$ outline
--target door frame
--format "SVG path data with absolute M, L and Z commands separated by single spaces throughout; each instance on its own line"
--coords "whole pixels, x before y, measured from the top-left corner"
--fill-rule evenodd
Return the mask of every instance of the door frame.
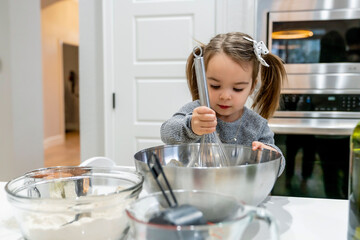
M 113 98 L 114 93 L 116 98 L 115 88 L 114 67 L 114 27 L 113 0 L 102 0 L 103 19 L 102 23 L 103 31 L 103 75 L 104 97 L 103 101 L 104 113 L 104 155 L 114 160 L 115 154 L 115 110 L 113 107 L 113 101 L 116 102 Z

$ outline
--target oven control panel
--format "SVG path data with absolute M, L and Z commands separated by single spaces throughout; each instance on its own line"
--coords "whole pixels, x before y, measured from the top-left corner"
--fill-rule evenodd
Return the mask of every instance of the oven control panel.
M 360 112 L 360 94 L 298 94 L 282 94 L 280 104 L 280 111 L 337 111 L 356 112 Z

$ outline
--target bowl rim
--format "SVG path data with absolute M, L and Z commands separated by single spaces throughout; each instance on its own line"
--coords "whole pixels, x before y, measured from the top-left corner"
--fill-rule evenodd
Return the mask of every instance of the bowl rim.
M 230 199 L 234 200 L 242 210 L 244 214 L 233 219 L 224 221 L 217 223 L 212 223 L 204 225 L 196 225 L 180 226 L 166 225 L 146 222 L 139 219 L 135 217 L 130 208 L 132 205 L 147 198 L 149 198 L 160 195 L 163 195 L 162 192 L 157 192 L 149 194 L 139 198 L 132 203 L 125 207 L 125 212 L 129 219 L 141 224 L 144 225 L 165 230 L 171 230 L 178 231 L 183 230 L 187 231 L 204 230 L 210 227 L 213 228 L 217 228 L 227 226 L 246 218 L 249 214 L 246 213 L 246 209 L 251 214 L 255 214 L 255 211 L 251 211 L 258 208 L 253 206 L 243 204 L 235 199 L 237 198 L 227 195 L 216 192 L 214 192 L 203 190 L 191 190 L 177 189 L 175 190 L 171 190 L 175 193 L 183 192 L 202 193 L 208 193 L 218 195 Z M 164 192 L 169 192 L 168 190 Z
M 151 151 L 155 151 L 160 149 L 164 149 L 177 147 L 188 146 L 198 146 L 202 143 L 184 143 L 180 144 L 165 144 L 147 148 L 139 151 L 135 153 L 133 157 L 134 157 L 135 163 L 138 162 L 146 162 L 139 159 L 139 156 L 144 153 Z M 282 156 L 279 152 L 264 148 L 255 150 L 254 149 L 253 151 L 251 147 L 239 144 L 229 144 L 223 143 L 224 148 L 237 146 L 251 151 L 266 152 L 270 153 L 273 152 L 277 157 L 268 161 L 264 162 L 259 162 L 261 163 L 265 163 L 270 162 L 277 161 L 281 162 L 283 157 Z M 220 166 L 214 167 L 190 167 L 193 169 L 217 169 L 236 168 L 248 166 L 260 164 L 258 163 L 250 163 L 245 165 L 228 166 L 218 167 Z M 212 145 L 216 145 L 216 143 L 207 143 Z M 279 171 L 280 171 L 281 165 L 280 163 L 279 167 Z M 163 165 L 163 167 L 168 167 L 165 165 Z
M 102 198 L 101 201 L 105 196 L 110 198 L 120 193 L 125 192 L 130 192 L 138 190 L 141 190 L 145 179 L 143 175 L 139 172 L 130 168 L 118 166 L 110 167 L 86 166 L 54 166 L 52 167 L 48 167 L 35 169 L 27 172 L 20 176 L 14 178 L 7 182 L 4 188 L 8 196 L 18 200 L 45 201 L 43 200 L 54 202 L 62 201 L 63 202 L 74 202 L 78 203 L 83 202 L 87 202 L 89 199 L 94 200 Z M 94 195 L 74 198 L 49 198 L 51 197 L 43 198 L 37 198 L 17 195 L 15 192 L 10 190 L 10 186 L 20 180 L 40 172 L 49 171 L 58 169 L 76 169 L 101 171 L 107 171 L 116 173 L 117 171 L 124 172 L 131 174 L 139 179 L 135 184 L 127 188 L 117 191 L 105 194 Z M 67 179 L 76 179 L 80 176 L 72 176 L 70 177 L 65 177 L 55 178 L 56 180 Z M 48 179 L 37 183 L 51 182 L 49 181 L 55 179 Z M 16 192 L 22 187 L 15 188 Z M 107 172 L 99 172 L 104 174 Z M 30 183 L 27 187 L 32 185 Z M 32 184 L 35 186 L 38 184 Z

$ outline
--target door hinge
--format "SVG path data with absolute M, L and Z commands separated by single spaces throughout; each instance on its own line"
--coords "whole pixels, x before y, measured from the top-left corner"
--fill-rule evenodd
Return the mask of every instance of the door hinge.
M 115 93 L 112 93 L 112 106 L 114 110 L 116 106 L 116 97 Z

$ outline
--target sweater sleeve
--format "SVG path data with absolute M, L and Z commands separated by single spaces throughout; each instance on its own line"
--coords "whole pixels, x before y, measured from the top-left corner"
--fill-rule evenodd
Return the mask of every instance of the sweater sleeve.
M 160 131 L 161 136 L 161 140 L 166 144 L 176 144 L 189 143 L 198 142 L 201 137 L 193 132 L 191 128 L 191 124 L 192 112 L 196 107 L 200 106 L 200 104 L 197 100 L 193 102 L 189 103 L 184 106 L 169 119 L 162 124 Z

